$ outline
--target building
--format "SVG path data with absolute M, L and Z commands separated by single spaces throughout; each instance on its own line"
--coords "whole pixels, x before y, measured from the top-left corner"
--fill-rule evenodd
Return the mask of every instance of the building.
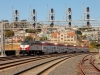
M 83 34 L 81 35 L 86 35 L 88 41 L 92 41 L 90 40 L 94 41 L 99 39 L 99 35 L 98 31 L 85 31 L 81 33 Z
M 69 31 L 65 31 L 55 32 L 51 34 L 51 40 L 50 41 L 54 43 L 57 43 L 55 42 L 60 43 L 67 43 L 72 44 L 76 43 L 77 39 L 77 37 L 75 33 L 75 31 L 71 30 Z

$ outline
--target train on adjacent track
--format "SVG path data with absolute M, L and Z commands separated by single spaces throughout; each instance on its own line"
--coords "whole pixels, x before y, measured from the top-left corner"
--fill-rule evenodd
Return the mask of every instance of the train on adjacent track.
M 87 46 L 82 46 L 84 47 L 80 46 L 70 45 L 64 44 L 52 43 L 48 42 L 36 41 L 23 41 L 20 45 L 20 54 L 24 54 L 23 55 L 25 54 L 29 55 L 34 54 L 32 55 L 41 54 L 45 54 L 58 53 L 69 53 L 82 52 L 89 52 L 89 47 Z

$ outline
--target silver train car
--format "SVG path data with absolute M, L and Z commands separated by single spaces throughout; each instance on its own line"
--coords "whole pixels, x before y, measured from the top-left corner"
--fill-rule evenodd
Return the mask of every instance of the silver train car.
M 24 54 L 22 55 L 26 54 L 29 55 L 34 54 L 32 55 L 37 54 L 44 54 L 57 53 L 69 53 L 82 52 L 89 52 L 89 47 L 87 46 L 82 47 L 82 46 L 69 45 L 65 44 L 51 43 L 47 42 L 35 41 L 25 41 L 21 43 L 20 46 L 20 54 Z

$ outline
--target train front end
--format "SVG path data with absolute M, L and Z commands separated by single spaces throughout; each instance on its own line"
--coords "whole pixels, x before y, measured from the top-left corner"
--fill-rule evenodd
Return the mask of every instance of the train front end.
M 30 49 L 30 45 L 29 42 L 25 41 L 21 43 L 20 48 L 20 54 L 24 54 L 22 55 L 26 54 L 29 54 Z

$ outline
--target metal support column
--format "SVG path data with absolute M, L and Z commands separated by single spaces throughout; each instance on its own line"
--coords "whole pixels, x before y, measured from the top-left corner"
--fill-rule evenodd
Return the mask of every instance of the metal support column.
M 1 32 L 1 41 L 0 39 L 1 43 L 1 48 L 0 46 L 1 50 L 1 53 L 0 57 L 5 57 L 6 56 L 5 51 L 5 34 L 4 29 L 5 31 L 5 26 L 2 20 L 1 26 L 1 30 L 0 28 Z

